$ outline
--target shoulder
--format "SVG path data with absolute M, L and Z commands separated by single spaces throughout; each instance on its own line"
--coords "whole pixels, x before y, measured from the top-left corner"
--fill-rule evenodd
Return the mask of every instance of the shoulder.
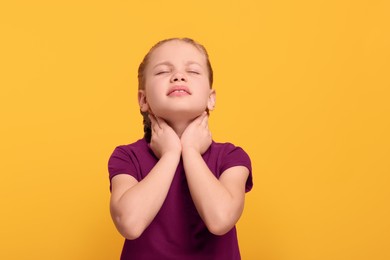
M 141 166 L 141 160 L 144 164 L 148 163 L 151 164 L 155 161 L 153 154 L 150 149 L 148 144 L 145 139 L 141 139 L 133 143 L 125 145 L 120 145 L 116 147 L 109 158 L 108 163 L 108 167 L 111 179 L 115 175 L 122 173 L 133 174 L 138 173 Z
M 213 141 L 210 147 L 203 156 L 206 161 L 211 162 L 215 162 L 222 167 L 222 171 L 230 167 L 235 166 L 241 165 L 247 167 L 251 172 L 251 161 L 249 156 L 244 150 L 244 149 L 231 143 L 227 142 L 222 143 Z
M 120 145 L 116 146 L 112 153 L 110 158 L 116 157 L 127 158 L 131 157 L 132 158 L 141 156 L 145 156 L 151 154 L 151 150 L 148 143 L 147 143 L 145 139 L 140 139 L 135 142 L 130 144 L 128 144 Z
M 245 157 L 250 160 L 249 156 L 245 150 L 241 147 L 233 144 L 229 142 L 217 142 L 213 141 L 208 152 L 215 155 L 222 156 L 226 156 L 232 154 L 237 157 L 241 157 L 241 156 Z
M 251 190 L 253 185 L 252 178 L 252 167 L 251 160 L 247 152 L 241 147 L 228 142 L 221 143 L 213 141 L 208 151 L 205 153 L 204 158 L 211 169 L 216 171 L 216 176 L 218 177 L 223 174 L 227 170 L 236 166 L 243 166 L 247 168 L 249 172 L 249 175 L 246 184 L 246 190 L 247 192 Z M 214 169 L 214 164 L 216 168 Z
M 143 151 L 147 151 L 149 150 L 149 146 L 145 139 L 140 139 L 136 141 L 136 142 L 128 144 L 122 145 L 118 145 L 114 150 L 114 152 L 119 151 L 127 153 L 129 153 L 133 151 L 139 151 L 137 152 Z

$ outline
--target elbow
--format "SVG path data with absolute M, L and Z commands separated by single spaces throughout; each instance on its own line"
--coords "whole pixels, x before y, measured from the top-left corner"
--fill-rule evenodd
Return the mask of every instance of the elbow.
M 224 235 L 233 229 L 240 217 L 242 211 L 224 211 L 213 215 L 210 215 L 205 218 L 204 218 L 206 226 L 209 231 L 210 232 L 215 235 L 220 236 Z
M 123 237 L 128 240 L 134 240 L 140 237 L 143 232 L 136 231 L 132 229 L 128 229 L 124 230 L 121 230 L 120 232 Z
M 121 235 L 128 240 L 134 240 L 140 237 L 146 228 L 148 226 L 138 218 L 132 214 L 129 214 L 129 212 L 125 212 L 117 210 L 116 209 L 115 207 L 111 206 L 110 210 L 111 214 L 111 217 L 116 228 Z
M 234 221 L 230 221 L 226 219 L 215 219 L 212 221 L 208 221 L 210 222 L 206 223 L 206 226 L 210 233 L 219 236 L 225 235 L 227 233 L 235 226 L 235 222 Z
M 138 238 L 142 235 L 143 231 L 143 230 L 139 228 L 129 227 L 127 228 L 123 228 L 119 230 L 120 233 L 125 239 L 130 240 L 134 240 Z
M 210 233 L 211 233 L 217 236 L 221 236 L 224 235 L 230 231 L 234 226 L 235 225 L 228 225 L 217 224 L 213 225 L 208 225 L 207 227 Z
M 132 221 L 124 219 L 118 220 L 120 219 L 117 219 L 114 221 L 118 231 L 123 237 L 129 240 L 134 240 L 140 237 L 144 231 L 146 227 L 145 227 L 139 223 L 135 223 Z

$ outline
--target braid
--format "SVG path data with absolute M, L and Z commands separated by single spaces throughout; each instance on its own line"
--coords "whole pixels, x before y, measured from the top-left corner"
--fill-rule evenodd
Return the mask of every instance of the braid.
M 152 136 L 151 129 L 151 124 L 150 120 L 148 116 L 148 112 L 144 112 L 140 111 L 143 117 L 144 133 L 144 137 L 147 142 L 150 143 L 151 139 L 151 134 Z

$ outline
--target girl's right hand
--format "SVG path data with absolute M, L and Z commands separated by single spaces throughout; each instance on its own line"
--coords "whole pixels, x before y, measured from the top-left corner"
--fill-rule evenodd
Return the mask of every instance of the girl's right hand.
M 151 126 L 152 134 L 151 139 L 150 146 L 156 157 L 159 158 L 168 153 L 176 153 L 181 154 L 181 143 L 180 139 L 173 129 L 162 119 L 158 118 L 151 114 L 149 116 L 151 122 Z

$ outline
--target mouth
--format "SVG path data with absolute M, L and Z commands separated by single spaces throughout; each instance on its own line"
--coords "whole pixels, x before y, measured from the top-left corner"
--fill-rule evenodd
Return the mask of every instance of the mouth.
M 176 96 L 191 95 L 191 93 L 187 87 L 185 86 L 175 86 L 171 88 L 170 88 L 167 94 L 169 96 Z

